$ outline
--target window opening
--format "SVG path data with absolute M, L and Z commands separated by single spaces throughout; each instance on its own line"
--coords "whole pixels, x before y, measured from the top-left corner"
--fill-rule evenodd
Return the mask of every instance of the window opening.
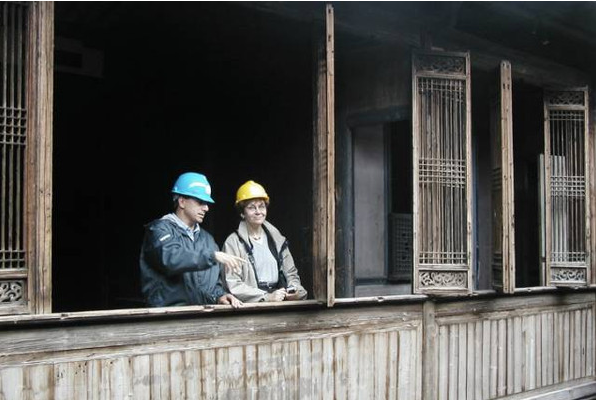
M 56 3 L 56 43 L 76 43 L 84 56 L 83 69 L 74 69 L 69 65 L 57 65 L 55 103 L 55 150 L 53 274 L 55 311 L 68 311 L 144 307 L 139 288 L 139 256 L 144 224 L 171 211 L 171 185 L 182 171 L 202 171 L 212 184 L 215 203 L 205 218 L 204 228 L 212 234 L 219 246 L 238 225 L 239 217 L 233 206 L 237 188 L 250 178 L 264 185 L 271 199 L 268 218 L 287 237 L 303 284 L 312 299 L 313 123 L 313 46 L 311 21 L 300 22 L 238 4 L 226 3 Z M 323 15 L 320 3 L 315 10 Z
M 544 150 L 542 95 L 542 89 L 519 80 L 513 80 L 513 135 L 514 151 L 515 219 L 516 251 L 515 255 L 516 267 L 516 287 L 528 287 L 544 285 L 545 279 L 543 274 L 544 266 L 544 243 L 541 236 L 539 227 L 543 226 L 543 213 L 544 195 L 541 189 L 543 177 L 543 159 L 542 155 Z

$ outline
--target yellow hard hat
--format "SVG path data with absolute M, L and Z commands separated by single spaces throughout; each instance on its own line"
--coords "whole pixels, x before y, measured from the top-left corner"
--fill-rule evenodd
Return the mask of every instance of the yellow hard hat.
M 269 198 L 263 186 L 251 180 L 249 180 L 239 187 L 237 191 L 235 204 L 237 205 L 242 201 L 260 198 L 264 199 L 267 202 L 269 202 Z

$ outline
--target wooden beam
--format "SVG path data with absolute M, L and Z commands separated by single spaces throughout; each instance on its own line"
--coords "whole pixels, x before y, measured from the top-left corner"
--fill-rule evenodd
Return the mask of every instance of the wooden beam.
M 31 274 L 29 282 L 30 313 L 40 314 L 51 312 L 52 279 L 51 275 L 52 245 L 52 162 L 53 140 L 52 135 L 53 113 L 53 80 L 54 58 L 53 50 L 54 34 L 54 2 L 34 2 L 30 4 L 28 70 L 28 106 L 29 114 L 25 196 L 26 212 L 26 227 L 27 261 Z

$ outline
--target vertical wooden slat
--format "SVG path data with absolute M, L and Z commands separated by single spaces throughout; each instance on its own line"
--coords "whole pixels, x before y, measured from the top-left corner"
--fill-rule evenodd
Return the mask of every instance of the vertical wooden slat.
M 482 346 L 482 373 L 481 377 L 482 387 L 482 393 L 480 398 L 488 398 L 490 391 L 490 384 L 492 376 L 491 359 L 491 353 L 494 346 Z M 489 343 L 491 336 L 491 321 L 485 319 L 482 323 L 482 343 Z
M 0 386 L 3 391 L 3 397 L 7 399 L 19 399 L 21 392 L 23 388 L 22 381 L 23 383 L 23 369 L 18 367 L 12 368 L 6 368 L 0 369 Z
M 186 394 L 184 370 L 184 360 L 183 353 L 179 351 L 175 351 L 170 354 L 169 358 L 170 364 L 170 398 L 176 399 L 177 398 L 185 398 Z M 125 398 L 128 396 L 127 391 L 125 387 L 123 387 L 120 398 Z
M 389 345 L 387 354 L 388 360 L 387 382 L 388 392 L 387 399 L 392 400 L 398 400 L 398 373 L 400 364 L 401 356 L 399 349 L 399 333 L 395 331 L 389 332 Z
M 506 394 L 510 394 L 514 393 L 514 377 L 516 373 L 516 362 L 513 355 L 515 351 L 514 346 L 514 337 L 515 333 L 514 328 L 514 322 L 513 318 L 508 318 L 501 323 L 505 324 L 505 332 L 501 333 L 502 343 L 507 347 L 503 350 L 506 355 L 506 362 L 499 367 L 504 369 L 506 378 Z
M 306 340 L 301 340 L 299 343 L 299 363 L 300 367 L 299 370 L 300 386 L 299 399 L 306 399 L 311 398 L 311 388 L 312 376 L 311 363 L 310 365 L 312 354 L 311 345 L 310 341 Z
M 365 398 L 371 393 L 373 393 L 374 381 L 371 377 L 371 371 L 374 371 L 373 357 L 371 357 L 373 350 L 374 342 L 373 335 L 369 333 L 365 333 L 361 335 L 359 343 L 359 365 L 357 390 L 358 394 L 358 398 Z M 398 386 L 399 384 L 399 376 L 398 378 Z
M 258 398 L 258 362 L 257 347 L 254 345 L 248 345 L 244 346 L 244 350 L 245 368 L 244 372 L 246 376 L 245 380 L 246 384 L 246 389 L 247 399 L 254 399 Z M 302 368 L 299 368 L 299 371 L 302 371 Z M 193 398 L 192 397 L 189 393 L 189 397 Z M 300 379 L 300 376 L 297 378 Z M 298 364 L 300 367 L 302 366 Z
M 311 371 L 311 384 L 309 398 L 321 398 L 322 388 L 323 360 L 323 348 L 321 339 L 314 339 L 310 341 L 311 347 L 311 356 L 312 358 L 309 367 Z
M 511 66 L 508 61 L 502 61 L 499 68 L 495 93 L 491 102 L 491 126 L 492 160 L 492 203 L 494 208 L 493 217 L 493 244 L 492 253 L 493 287 L 506 293 L 513 293 L 515 286 L 515 246 L 514 223 L 513 135 L 512 112 L 512 93 Z
M 102 393 L 96 389 L 102 387 L 102 365 L 101 360 L 89 360 L 87 365 L 88 373 L 88 383 L 87 400 L 97 400 L 103 398 L 101 395 Z M 148 356 L 146 360 L 149 360 Z
M 468 398 L 466 397 L 467 391 L 467 363 L 468 359 L 467 350 L 467 333 L 466 324 L 461 323 L 457 325 L 458 335 L 458 346 L 457 351 L 459 359 L 458 367 L 458 375 L 457 386 L 458 398 L 464 400 Z
M 299 366 L 297 362 L 299 354 L 298 353 L 298 345 L 296 341 L 292 341 L 283 343 L 282 354 L 280 360 L 282 367 L 284 387 L 283 399 L 291 400 L 296 398 L 299 392 L 299 384 L 298 380 L 299 376 L 298 371 Z M 248 397 L 248 392 L 245 391 L 246 395 L 244 398 Z
M 441 389 L 437 387 L 438 383 L 438 364 L 442 361 L 441 357 L 440 338 L 438 335 L 439 330 L 435 318 L 435 302 L 428 301 L 423 304 L 423 316 L 422 361 L 423 366 L 422 377 L 422 383 L 425 400 L 433 400 L 437 399 L 437 391 Z
M 150 369 L 150 356 L 146 355 L 134 356 L 131 364 L 133 377 L 132 388 L 133 398 L 149 398 L 150 396 L 151 381 L 147 377 L 151 378 Z
M 448 326 L 449 342 L 448 349 L 449 357 L 448 380 L 448 399 L 458 399 L 458 374 L 459 370 L 458 367 L 459 363 L 458 344 L 458 329 L 457 325 L 453 324 Z
M 445 400 L 449 398 L 449 379 L 448 372 L 450 368 L 449 335 L 449 327 L 444 325 L 439 326 L 439 337 L 438 341 L 439 345 L 439 351 L 437 352 L 439 369 L 438 378 L 437 396 L 439 400 Z
M 348 338 L 345 336 L 340 336 L 335 338 L 334 343 L 334 368 L 335 374 L 334 387 L 335 397 L 340 400 L 348 399 L 348 369 L 349 361 L 347 357 L 348 349 L 346 342 Z
M 544 313 L 540 313 L 535 316 L 535 322 L 536 326 L 535 337 L 536 340 L 534 350 L 536 356 L 535 371 L 534 370 L 535 376 L 536 387 L 542 387 L 543 356 L 543 349 L 542 340 L 543 336 L 542 327 Z
M 586 376 L 591 376 L 594 374 L 595 354 L 595 348 L 593 339 L 596 335 L 594 325 L 594 309 L 595 305 L 587 310 L 587 314 L 586 341 Z
M 388 332 L 380 332 L 374 335 L 374 362 L 375 368 L 373 376 L 374 382 L 374 398 L 385 399 L 388 397 L 386 381 L 387 377 L 387 352 L 389 344 L 388 341 Z
M 507 361 L 508 352 L 510 344 L 508 340 L 507 329 L 507 321 L 503 319 L 497 320 L 497 336 L 498 338 L 496 342 L 498 347 L 497 352 L 496 366 L 497 370 L 496 394 L 500 396 L 507 394 L 508 382 L 508 374 L 511 367 Z
M 313 282 L 315 298 L 325 302 L 330 308 L 335 300 L 335 141 L 334 70 L 334 20 L 332 4 L 325 4 L 325 38 L 317 40 L 316 52 L 314 128 L 313 205 Z
M 410 397 L 414 399 L 418 397 L 413 389 L 415 386 L 415 382 L 412 376 L 415 369 L 415 358 L 417 358 L 416 345 L 415 346 L 414 332 L 406 330 L 398 333 L 399 352 L 400 356 L 397 381 L 397 394 L 399 399 Z
M 26 370 L 24 379 L 26 382 L 27 390 L 27 394 L 29 394 L 29 398 L 35 398 L 34 395 L 41 399 L 46 399 L 54 397 L 53 386 L 53 368 L 47 364 L 43 364 L 41 365 L 36 365 L 32 366 Z
M 562 367 L 562 380 L 565 381 L 569 380 L 571 376 L 570 370 L 572 359 L 571 361 L 570 342 L 570 314 L 567 310 L 566 312 L 562 313 L 562 336 L 561 351 L 562 355 L 561 359 Z
M 322 368 L 322 399 L 333 399 L 334 397 L 333 391 L 334 387 L 334 361 L 333 342 L 332 338 L 328 337 L 322 340 L 322 346 L 323 344 L 322 353 Z M 370 354 L 374 354 L 372 352 L 372 348 Z
M 183 351 L 183 372 L 185 392 L 187 398 L 199 398 L 201 392 L 200 387 L 201 380 L 200 373 L 200 352 L 195 350 Z M 141 398 L 137 396 L 136 384 L 139 379 L 133 379 L 133 391 L 134 395 L 133 398 Z M 248 370 L 249 365 L 247 360 L 246 367 Z M 135 367 L 134 360 L 133 361 L 133 371 Z M 134 371 L 132 375 L 135 375 Z
M 216 359 L 215 350 L 211 349 L 205 349 L 201 351 L 201 378 L 202 398 L 216 398 L 217 394 L 216 389 L 216 381 L 217 377 L 216 364 Z
M 474 399 L 475 382 L 475 372 L 477 368 L 476 363 L 478 359 L 477 354 L 474 347 L 475 341 L 475 324 L 471 322 L 466 324 L 467 342 L 466 356 L 467 362 L 466 380 L 467 395 L 467 399 Z

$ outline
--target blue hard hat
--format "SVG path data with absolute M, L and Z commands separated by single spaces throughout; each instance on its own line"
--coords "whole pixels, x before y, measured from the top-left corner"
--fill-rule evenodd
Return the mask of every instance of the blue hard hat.
M 200 173 L 188 172 L 180 175 L 176 181 L 172 189 L 172 193 L 193 197 L 206 202 L 213 203 L 215 202 L 211 197 L 211 187 L 206 177 Z

